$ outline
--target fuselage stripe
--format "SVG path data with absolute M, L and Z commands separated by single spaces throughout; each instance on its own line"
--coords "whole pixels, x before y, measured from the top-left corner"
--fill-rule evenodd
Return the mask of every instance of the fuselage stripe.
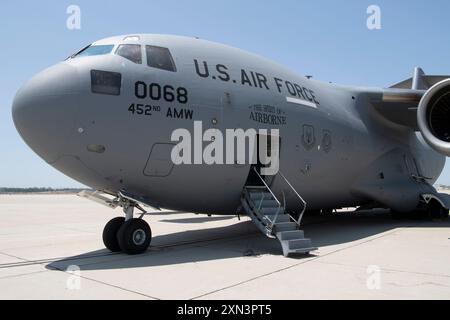
M 314 103 L 300 99 L 290 97 L 286 97 L 287 102 L 301 105 L 312 108 L 317 109 L 317 105 Z

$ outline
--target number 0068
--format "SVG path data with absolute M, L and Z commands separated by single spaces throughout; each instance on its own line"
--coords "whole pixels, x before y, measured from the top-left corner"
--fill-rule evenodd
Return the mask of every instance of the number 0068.
M 162 86 L 157 83 L 152 83 L 149 85 L 142 81 L 137 81 L 135 84 L 135 96 L 140 99 L 149 98 L 156 101 L 163 100 L 169 102 L 174 102 L 176 101 L 181 104 L 186 104 L 188 101 L 188 92 L 186 88 L 182 87 L 176 88 L 170 85 L 166 85 Z

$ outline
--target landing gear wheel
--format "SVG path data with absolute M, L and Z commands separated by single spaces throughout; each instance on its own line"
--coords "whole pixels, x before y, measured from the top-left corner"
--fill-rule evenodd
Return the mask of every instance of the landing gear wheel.
M 113 252 L 117 252 L 121 251 L 117 238 L 117 235 L 118 231 L 125 221 L 125 217 L 116 217 L 109 221 L 105 226 L 103 232 L 103 241 L 106 248 Z
M 430 219 L 447 219 L 449 216 L 449 210 L 448 210 L 440 205 L 439 203 L 435 202 L 430 202 L 427 207 L 426 210 L 426 216 Z
M 120 247 L 123 252 L 132 255 L 139 254 L 145 252 L 149 246 L 151 241 L 152 235 L 150 227 L 144 220 L 140 219 L 130 219 L 122 224 L 117 234 L 117 240 Z
M 449 219 L 450 217 L 450 211 L 448 209 L 444 208 L 443 207 L 442 218 L 443 219 Z
M 423 220 L 443 220 L 449 218 L 449 210 L 441 206 L 441 204 L 435 201 L 431 201 L 427 205 L 410 212 L 404 213 L 398 212 L 391 209 L 391 217 L 398 220 L 402 219 Z

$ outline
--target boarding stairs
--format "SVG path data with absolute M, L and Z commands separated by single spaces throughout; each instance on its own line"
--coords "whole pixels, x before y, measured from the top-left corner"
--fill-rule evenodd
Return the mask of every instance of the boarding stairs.
M 265 234 L 269 238 L 278 239 L 281 244 L 284 257 L 294 254 L 307 254 L 312 251 L 317 250 L 312 244 L 310 239 L 304 237 L 304 232 L 300 228 L 302 218 L 306 209 L 306 203 L 281 172 L 277 174 L 285 184 L 290 191 L 294 193 L 299 202 L 299 206 L 295 212 L 287 210 L 285 192 L 282 192 L 282 202 L 278 199 L 274 193 L 257 171 L 257 169 L 253 168 L 256 174 L 262 182 L 262 185 L 246 185 L 241 196 L 241 203 L 244 210 L 250 217 L 259 230 Z

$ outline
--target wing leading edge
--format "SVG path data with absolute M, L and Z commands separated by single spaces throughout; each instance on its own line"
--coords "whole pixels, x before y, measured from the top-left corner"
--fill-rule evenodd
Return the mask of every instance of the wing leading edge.
M 450 76 L 430 75 L 426 75 L 420 67 L 415 68 L 413 77 L 398 83 L 388 89 L 384 89 L 379 92 L 370 94 L 370 100 L 375 109 L 386 119 L 397 124 L 412 128 L 416 131 L 420 131 L 417 120 L 417 113 L 419 104 L 426 91 L 438 83 L 446 79 L 450 78 Z

